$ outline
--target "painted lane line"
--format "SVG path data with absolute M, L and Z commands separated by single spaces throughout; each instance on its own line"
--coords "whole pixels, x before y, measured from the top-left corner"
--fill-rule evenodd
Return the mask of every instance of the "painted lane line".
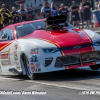
M 48 82 L 34 81 L 30 80 L 28 81 L 24 81 L 26 82 L 30 82 L 44 85 L 57 87 L 62 88 L 66 88 L 78 90 L 97 90 L 99 88 L 95 86 L 94 87 L 89 85 L 78 84 L 77 81 L 75 85 L 75 83 L 67 83 L 66 81 L 66 85 L 65 85 L 60 82 L 55 83 L 53 82 Z

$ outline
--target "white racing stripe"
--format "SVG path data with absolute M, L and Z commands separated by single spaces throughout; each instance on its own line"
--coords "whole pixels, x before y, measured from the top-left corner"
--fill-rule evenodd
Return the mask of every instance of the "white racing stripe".
M 96 40 L 100 39 L 100 35 L 99 34 L 95 34 L 96 31 L 92 31 L 87 29 L 84 29 L 84 30 L 92 40 L 92 41 L 96 41 Z

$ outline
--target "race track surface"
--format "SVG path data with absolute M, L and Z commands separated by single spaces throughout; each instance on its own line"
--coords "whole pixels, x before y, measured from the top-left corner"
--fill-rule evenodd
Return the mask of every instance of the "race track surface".
M 84 93 L 80 95 L 79 93 L 83 92 L 87 90 L 100 91 L 100 70 L 94 71 L 92 70 L 88 67 L 82 67 L 84 68 L 80 68 L 63 71 L 48 73 L 43 74 L 39 74 L 39 78 L 36 80 L 31 80 L 26 76 L 0 76 L 0 91 L 4 90 L 5 91 L 44 91 L 47 93 L 43 95 L 30 94 L 24 95 L 21 94 L 19 95 L 4 95 L 0 94 L 0 100 L 100 100 L 100 94 L 88 94 Z

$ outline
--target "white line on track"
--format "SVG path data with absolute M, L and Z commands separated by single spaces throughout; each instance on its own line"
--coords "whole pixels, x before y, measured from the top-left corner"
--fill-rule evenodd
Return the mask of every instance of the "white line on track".
M 98 87 L 92 86 L 88 84 L 89 85 L 80 84 L 78 83 L 74 84 L 76 83 L 71 83 L 67 81 L 66 84 L 62 84 L 58 82 L 59 83 L 52 82 L 48 83 L 50 82 L 46 82 L 32 81 L 30 80 L 25 82 L 31 82 L 44 85 L 57 87 L 62 88 L 66 88 L 78 90 L 98 90 Z M 68 83 L 67 84 L 67 82 L 68 82 Z
M 78 90 L 98 90 L 98 87 L 94 86 L 92 84 L 92 87 L 90 83 L 90 86 L 88 83 L 87 85 L 78 83 L 77 81 L 74 82 L 70 81 L 72 82 L 67 81 L 61 82 L 49 81 L 51 82 L 47 81 L 41 81 L 27 80 L 22 80 L 25 82 L 34 83 L 42 85 L 51 86 L 62 88 L 66 88 Z M 0 75 L 0 79 L 9 80 L 16 80 L 17 81 L 21 79 L 8 78 L 2 77 L 1 77 Z M 91 82 L 94 80 L 90 80 Z M 93 84 L 95 85 L 95 83 Z M 30 87 L 29 86 L 29 88 L 30 88 Z
M 9 80 L 16 80 L 16 81 L 20 80 L 20 79 L 8 78 L 10 77 L 7 78 L 3 76 L 4 77 L 0 76 L 0 79 Z

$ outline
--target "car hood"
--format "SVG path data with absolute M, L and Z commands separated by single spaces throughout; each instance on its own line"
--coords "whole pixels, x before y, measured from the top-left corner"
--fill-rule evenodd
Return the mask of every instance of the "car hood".
M 38 39 L 49 42 L 55 44 L 59 45 L 61 47 L 69 47 L 81 45 L 92 43 L 92 39 L 88 33 L 85 32 L 87 31 L 80 29 L 63 29 L 59 30 L 51 30 L 53 31 L 38 30 L 34 31 L 32 34 L 22 37 L 25 38 L 29 39 L 27 38 L 32 39 L 33 38 Z M 93 32 L 92 33 L 93 35 Z

